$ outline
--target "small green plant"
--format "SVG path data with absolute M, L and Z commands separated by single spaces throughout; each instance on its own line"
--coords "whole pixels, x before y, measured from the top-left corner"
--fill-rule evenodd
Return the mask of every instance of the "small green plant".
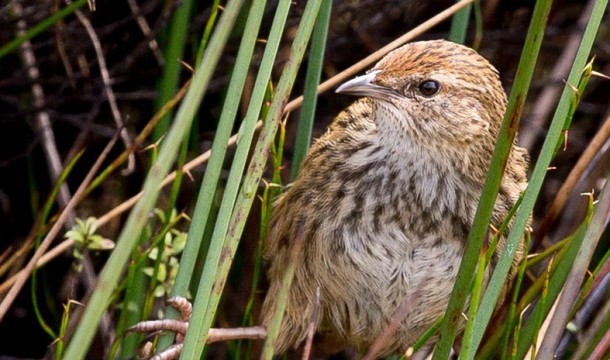
M 143 272 L 150 277 L 154 277 L 156 285 L 153 291 L 153 295 L 158 298 L 169 294 L 173 286 L 178 271 L 179 257 L 183 250 L 187 239 L 187 233 L 174 228 L 171 228 L 162 235 L 162 244 L 151 248 L 147 256 L 154 264 L 159 263 L 158 267 L 148 266 L 143 268 Z M 175 209 L 171 213 L 170 219 L 166 221 L 164 212 L 159 209 L 155 209 L 155 213 L 161 223 L 166 223 L 172 225 L 177 223 L 180 219 L 187 218 L 184 214 L 176 215 Z
M 84 221 L 78 217 L 72 229 L 65 234 L 65 238 L 73 241 L 75 245 L 73 251 L 73 257 L 75 258 L 74 269 L 79 273 L 82 269 L 82 262 L 85 251 L 89 250 L 106 251 L 114 249 L 115 243 L 111 240 L 95 233 L 98 227 L 97 223 L 97 219 L 93 217 L 89 217 Z

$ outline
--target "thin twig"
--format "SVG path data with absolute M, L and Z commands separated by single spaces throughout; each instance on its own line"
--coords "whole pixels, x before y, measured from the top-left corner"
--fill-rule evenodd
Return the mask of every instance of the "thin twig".
M 596 338 L 599 333 L 603 331 L 608 331 L 606 328 L 605 323 L 610 316 L 610 302 L 606 302 L 597 312 L 590 325 L 586 329 L 582 335 L 579 339 L 578 347 L 571 357 L 573 359 L 588 359 L 586 356 L 592 345 L 592 343 Z
M 44 111 L 45 103 L 45 97 L 43 89 L 39 82 L 39 70 L 33 50 L 31 42 L 28 40 L 21 45 L 21 55 L 29 78 L 32 82 L 31 90 L 32 94 L 34 108 L 37 109 L 34 124 L 43 146 L 45 156 L 50 172 L 52 182 L 56 184 L 63 170 L 62 162 L 59 155 L 53 130 L 48 112 Z M 71 195 L 68 187 L 66 183 L 60 185 L 58 196 L 58 204 L 63 207 L 70 201 Z M 24 36 L 27 29 L 26 21 L 22 19 L 17 22 L 17 32 L 18 36 Z M 23 9 L 21 5 L 18 1 L 13 1 L 13 8 L 14 15 L 20 19 L 23 15 Z M 69 214 L 69 223 L 74 223 L 74 214 Z
M 391 337 L 395 332 L 413 307 L 415 300 L 418 299 L 423 285 L 427 283 L 427 279 L 425 279 L 407 297 L 402 305 L 395 314 L 380 336 L 378 337 L 370 348 L 363 360 L 371 360 L 376 359 L 378 354 L 388 342 Z
M 120 129 L 120 136 L 125 148 L 129 148 L 131 145 L 131 141 L 120 111 L 118 107 L 114 93 L 112 89 L 110 77 L 106 64 L 102 47 L 95 31 L 88 18 L 79 10 L 75 10 L 75 14 L 85 29 L 92 43 L 96 54 L 105 91 L 117 129 Z M 123 175 L 130 175 L 135 169 L 135 156 L 131 153 L 129 153 L 127 168 L 123 170 Z M 66 0 L 67 5 L 71 3 L 71 0 Z
M 261 340 L 267 338 L 267 332 L 265 328 L 261 326 L 252 326 L 254 327 L 222 328 L 211 328 L 208 333 L 208 336 L 206 340 L 207 344 L 221 341 L 225 341 L 241 339 L 246 339 Z
M 591 354 L 590 359 L 591 360 L 602 360 L 610 348 L 610 331 L 607 331 L 603 338 L 600 341 Z
M 316 295 L 314 307 L 311 318 L 307 333 L 307 336 L 305 344 L 303 353 L 302 360 L 308 360 L 310 357 L 313 341 L 316 329 L 316 326 L 318 322 L 318 318 L 320 303 L 320 287 L 316 287 Z
M 151 29 L 146 20 L 142 15 L 139 6 L 135 0 L 126 0 L 133 14 L 140 29 L 145 37 L 149 39 L 148 45 L 156 59 L 159 66 L 164 66 L 165 62 L 157 43 L 156 39 L 151 35 Z
M 582 305 L 567 328 L 560 341 L 554 356 L 559 359 L 563 358 L 570 344 L 576 335 L 580 332 L 591 319 L 599 314 L 600 306 L 604 300 L 608 290 L 610 287 L 610 273 L 604 273 L 600 272 L 596 278 L 597 284 L 591 286 Z M 609 264 L 610 266 L 610 258 L 605 264 L 606 272 Z

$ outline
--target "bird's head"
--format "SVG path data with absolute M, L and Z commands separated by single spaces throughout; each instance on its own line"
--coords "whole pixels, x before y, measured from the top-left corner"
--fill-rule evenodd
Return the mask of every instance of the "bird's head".
M 380 132 L 390 136 L 396 136 L 427 145 L 444 148 L 448 146 L 459 149 L 478 142 L 491 143 L 492 147 L 500 127 L 506 107 L 506 96 L 500 82 L 497 70 L 485 59 L 472 49 L 445 40 L 436 40 L 410 43 L 389 53 L 366 74 L 346 82 L 338 88 L 337 92 L 370 98 L 373 106 L 373 116 Z

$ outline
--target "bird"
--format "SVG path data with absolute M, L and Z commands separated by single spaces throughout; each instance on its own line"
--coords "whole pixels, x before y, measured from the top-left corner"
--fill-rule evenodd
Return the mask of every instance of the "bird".
M 320 313 L 314 320 L 317 332 L 343 346 L 350 346 L 362 354 L 374 344 L 407 301 L 409 305 L 396 330 L 383 344 L 377 355 L 401 354 L 441 317 L 447 306 L 484 184 L 508 101 L 498 72 L 486 59 L 471 48 L 445 40 L 429 40 L 409 43 L 389 53 L 365 74 L 343 83 L 335 92 L 360 97 L 337 116 L 324 134 L 312 145 L 293 184 L 275 201 L 264 251 L 270 285 L 262 310 L 262 324 L 269 327 L 296 236 L 300 239 L 301 249 L 294 263 L 295 271 L 275 349 L 279 354 L 304 342 L 317 305 Z M 490 224 L 499 228 L 527 185 L 528 152 L 514 143 L 510 152 Z M 491 261 L 493 267 L 503 247 L 505 238 L 501 237 Z M 522 241 L 513 263 L 512 278 L 524 250 Z
M 296 179 L 274 202 L 264 252 L 268 268 L 269 288 L 261 310 L 262 327 L 255 329 L 257 338 L 265 337 L 277 306 L 286 269 L 294 265 L 294 273 L 274 351 L 279 354 L 303 344 L 312 323 L 317 332 L 337 350 L 351 347 L 361 354 L 370 349 L 394 320 L 399 320 L 395 330 L 378 343 L 376 357 L 405 353 L 442 315 L 447 307 L 477 208 L 507 105 L 507 99 L 497 70 L 483 57 L 471 48 L 445 40 L 430 40 L 408 43 L 386 55 L 367 73 L 346 82 L 336 89 L 337 93 L 360 97 L 333 120 L 325 134 L 315 141 L 304 160 Z M 513 142 L 491 218 L 491 227 L 500 228 L 527 185 L 528 152 Z M 191 308 L 185 298 L 170 300 L 181 311 L 183 322 L 178 333 L 187 331 Z M 134 325 L 133 331 L 176 329 L 161 320 Z M 498 234 L 499 240 L 491 259 L 491 267 L 495 264 L 504 246 L 505 234 Z M 509 284 L 523 255 L 523 244 L 521 240 L 509 276 Z M 181 344 L 175 344 L 172 357 L 181 351 Z M 294 256 L 293 248 L 298 239 L 300 251 Z M 489 279 L 489 267 L 484 282 Z

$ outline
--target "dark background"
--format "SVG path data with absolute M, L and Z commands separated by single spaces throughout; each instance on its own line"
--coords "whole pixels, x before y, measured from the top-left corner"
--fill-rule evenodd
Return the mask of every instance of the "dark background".
M 85 146 L 87 151 L 68 180 L 72 194 L 115 130 L 91 42 L 74 15 L 65 18 L 61 29 L 55 27 L 31 39 L 46 100 L 43 109 L 36 109 L 32 103 L 31 83 L 18 50 L 0 59 L 0 264 L 10 258 L 35 228 L 35 219 L 52 186 L 39 134 L 32 123 L 36 112 L 45 111 L 50 115 L 58 149 L 64 163 Z M 140 131 L 156 110 L 157 85 L 163 70 L 150 50 L 125 0 L 97 0 L 97 12 L 84 11 L 91 20 L 102 45 L 118 103 L 132 137 Z M 335 0 L 322 78 L 327 79 L 449 6 L 453 1 Z M 536 72 L 522 121 L 521 137 L 535 161 L 550 117 L 534 113 L 534 107 L 542 90 L 549 87 L 562 87 L 569 68 L 559 77 L 552 77 L 552 69 L 562 57 L 569 39 L 583 31 L 577 22 L 585 8 L 586 1 L 555 1 L 549 20 Z M 479 51 L 499 69 L 506 90 L 510 91 L 535 1 L 483 1 L 483 30 Z M 608 80 L 593 77 L 574 118 L 567 151 L 562 151 L 552 164 L 558 168 L 550 172 L 537 205 L 534 224 L 544 213 L 575 162 L 608 114 L 610 88 Z M 45 355 L 52 339 L 42 331 L 32 312 L 30 292 L 27 285 L 6 318 L 0 323 L 0 358 L 39 358 Z M 45 318 L 56 328 L 61 316 L 61 305 L 68 298 L 80 299 L 86 288 L 72 270 L 70 253 L 41 269 L 38 275 L 38 296 Z M 228 77 L 239 43 L 239 34 L 236 30 L 228 45 L 196 119 L 198 124 L 189 159 L 210 148 Z M 137 172 L 129 176 L 115 174 L 77 208 L 78 217 L 99 216 L 139 191 L 151 158 L 147 152 L 137 152 Z M 249 292 L 248 272 L 258 233 L 254 219 L 246 230 L 234 271 L 238 273 L 227 287 L 219 322 L 238 324 Z M 578 194 L 600 186 L 599 179 L 606 174 L 610 157 L 607 152 L 600 154 L 598 165 L 590 169 L 593 175 L 579 184 L 565 214 L 552 228 L 548 241 L 554 241 L 571 232 L 580 221 L 585 201 Z M 22 17 L 16 17 L 7 2 L 0 4 L 0 46 L 15 38 L 16 21 L 24 20 L 30 28 L 53 12 L 54 1 L 15 0 L 23 7 Z M 162 48 L 166 44 L 168 19 L 179 4 L 158 0 L 139 1 L 142 13 L 153 29 L 153 33 Z M 322 133 L 333 117 L 354 99 L 329 92 L 319 97 L 314 137 Z M 193 54 L 210 12 L 209 2 L 199 1 L 191 21 L 184 62 L 194 64 Z M 606 16 L 594 47 L 595 70 L 610 75 L 610 23 Z M 201 168 L 194 172 L 195 182 L 185 181 L 178 203 L 179 210 L 189 213 L 203 172 Z M 286 170 L 290 168 L 290 161 L 297 114 L 293 114 L 289 122 L 285 153 Z M 417 40 L 447 38 L 450 22 L 445 22 Z M 294 3 L 286 35 L 294 32 L 304 4 L 303 0 Z M 105 237 L 116 238 L 123 219 L 118 218 L 99 230 Z M 73 75 L 69 76 L 59 51 L 58 38 L 62 39 L 67 61 L 73 67 Z M 265 37 L 270 26 L 274 4 L 270 4 L 260 37 Z M 102 253 L 91 253 L 94 269 L 100 269 L 107 255 Z M 276 79 L 282 64 L 282 54 L 287 54 L 290 43 L 287 38 L 279 56 Z M 472 45 L 476 37 L 472 24 L 465 44 Z M 294 87 L 293 98 L 301 93 L 302 75 Z M 109 158 L 114 158 L 123 149 L 117 145 Z M 183 70 L 180 85 L 188 79 L 189 71 Z M 258 60 L 264 48 L 257 44 Z M 258 206 L 256 202 L 252 216 L 256 217 Z M 10 276 L 0 276 L 0 283 Z M 219 358 L 224 350 L 217 348 Z

